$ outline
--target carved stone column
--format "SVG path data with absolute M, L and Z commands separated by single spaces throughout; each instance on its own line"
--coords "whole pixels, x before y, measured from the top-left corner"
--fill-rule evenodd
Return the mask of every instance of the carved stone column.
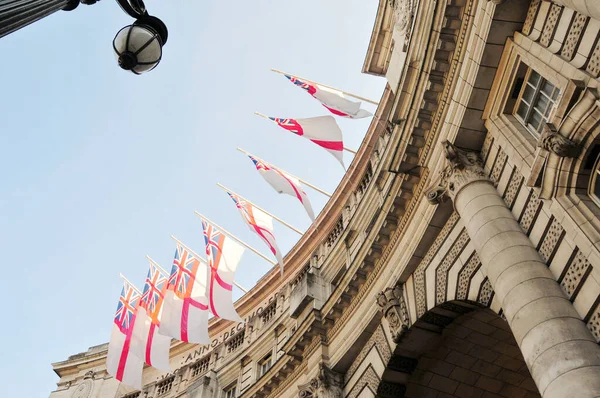
M 395 286 L 387 289 L 377 295 L 377 304 L 379 305 L 384 316 L 387 319 L 394 342 L 398 344 L 404 334 L 408 330 L 409 322 L 407 307 L 403 297 L 403 289 L 399 286 Z
M 319 371 L 318 375 L 305 384 L 299 386 L 299 391 L 298 398 L 342 398 L 343 378 L 341 375 L 331 370 L 324 364 L 320 362 L 319 367 Z
M 582 14 L 587 15 L 597 20 L 600 20 L 600 2 L 597 0 L 553 0 L 554 3 L 561 5 L 576 11 Z
M 439 183 L 427 194 L 432 203 L 439 203 L 446 195 L 452 198 L 456 210 L 461 217 L 481 260 L 483 273 L 488 277 L 501 304 L 505 315 L 537 387 L 544 398 L 573 397 L 600 397 L 600 348 L 529 239 L 486 175 L 478 154 L 461 150 L 448 142 L 444 142 L 448 164 L 441 174 Z

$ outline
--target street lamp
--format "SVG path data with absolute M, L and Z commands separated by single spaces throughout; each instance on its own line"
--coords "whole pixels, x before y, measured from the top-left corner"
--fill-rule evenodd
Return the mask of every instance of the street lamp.
M 142 0 L 117 0 L 122 9 L 136 20 L 133 24 L 122 28 L 116 35 L 113 41 L 113 48 L 117 57 L 118 63 L 122 69 L 130 71 L 135 74 L 140 74 L 154 69 L 160 61 L 162 56 L 162 48 L 166 42 L 168 37 L 168 30 L 164 23 L 159 19 L 149 15 Z
M 123 69 L 138 75 L 151 70 L 157 66 L 162 57 L 162 48 L 168 39 L 168 31 L 166 26 L 159 18 L 149 15 L 142 0 L 116 0 L 122 9 L 135 20 L 134 24 L 122 28 L 116 35 L 113 41 L 113 46 L 119 66 Z M 80 4 L 92 5 L 100 0 L 0 0 L 0 38 L 29 24 L 45 17 L 59 10 L 69 11 L 73 10 Z

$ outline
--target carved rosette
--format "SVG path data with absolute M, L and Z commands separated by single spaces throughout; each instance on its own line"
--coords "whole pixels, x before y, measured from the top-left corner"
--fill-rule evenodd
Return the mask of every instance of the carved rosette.
M 569 139 L 560 134 L 553 125 L 548 123 L 544 126 L 542 134 L 539 136 L 538 147 L 550 152 L 554 153 L 560 157 L 566 157 L 577 158 L 581 151 L 581 147 Z
M 319 371 L 318 375 L 305 384 L 299 386 L 299 398 L 342 398 L 343 394 L 342 387 L 343 389 L 343 376 L 329 369 L 325 364 L 321 363 L 319 366 Z
M 489 181 L 483 168 L 483 163 L 480 158 L 479 153 L 458 148 L 453 144 L 447 141 L 442 141 L 444 147 L 445 155 L 448 164 L 440 173 L 440 177 L 433 187 L 429 188 L 427 192 L 427 198 L 430 203 L 434 204 L 438 204 L 444 201 L 448 195 L 452 200 L 462 188 L 472 182 L 477 181 Z
M 81 383 L 77 385 L 75 389 L 72 393 L 71 398 L 88 398 L 92 395 L 91 394 L 93 386 L 93 383 L 91 379 L 86 379 L 81 382 Z
M 377 295 L 377 303 L 380 307 L 386 319 L 387 319 L 394 342 L 398 343 L 404 334 L 408 330 L 409 324 L 409 320 L 407 307 L 403 295 L 403 289 L 399 286 L 395 286 L 387 289 Z

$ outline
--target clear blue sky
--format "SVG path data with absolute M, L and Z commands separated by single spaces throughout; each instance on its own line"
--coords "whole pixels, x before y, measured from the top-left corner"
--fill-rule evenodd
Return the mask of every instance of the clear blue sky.
M 254 170 L 249 160 L 235 150 L 237 145 L 329 191 L 333 191 L 344 173 L 337 160 L 320 148 L 252 114 L 254 110 L 277 117 L 309 117 L 329 114 L 320 104 L 268 68 L 278 68 L 378 100 L 385 80 L 360 73 L 374 20 L 377 2 L 360 0 L 248 1 L 148 1 L 149 11 L 165 21 L 170 33 L 161 64 L 152 72 L 138 77 L 118 69 L 110 43 L 118 30 L 131 22 L 114 1 L 106 0 L 91 6 L 82 5 L 72 13 L 60 12 L 0 40 L 0 256 L 5 313 L 0 330 L 0 373 L 3 397 L 48 397 L 58 379 L 49 365 L 108 340 L 121 284 L 119 271 L 140 286 L 147 271 L 146 253 L 168 268 L 175 248 L 170 233 L 199 251 L 202 247 L 201 223 L 192 211 L 198 210 L 262 250 L 264 244 L 247 229 L 229 198 L 215 184 L 219 181 L 304 230 L 310 222 L 302 207 L 291 198 L 277 195 Z M 250 288 L 271 266 L 248 251 L 238 269 L 237 282 Z M 347 147 L 358 148 L 370 120 L 339 120 Z M 275 233 L 285 253 L 295 244 L 298 235 L 277 224 Z M 327 198 L 306 188 L 317 212 L 324 206 Z M 352 155 L 344 155 L 348 165 Z

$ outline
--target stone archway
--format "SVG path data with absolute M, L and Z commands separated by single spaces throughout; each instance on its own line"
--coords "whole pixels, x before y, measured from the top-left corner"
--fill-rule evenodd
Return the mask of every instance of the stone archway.
M 397 345 L 384 373 L 378 391 L 378 397 L 404 396 L 408 398 L 447 397 L 498 397 L 531 398 L 540 396 L 509 327 L 508 323 L 499 315 L 487 308 L 482 307 L 474 303 L 454 301 L 442 304 L 427 312 L 404 333 Z

